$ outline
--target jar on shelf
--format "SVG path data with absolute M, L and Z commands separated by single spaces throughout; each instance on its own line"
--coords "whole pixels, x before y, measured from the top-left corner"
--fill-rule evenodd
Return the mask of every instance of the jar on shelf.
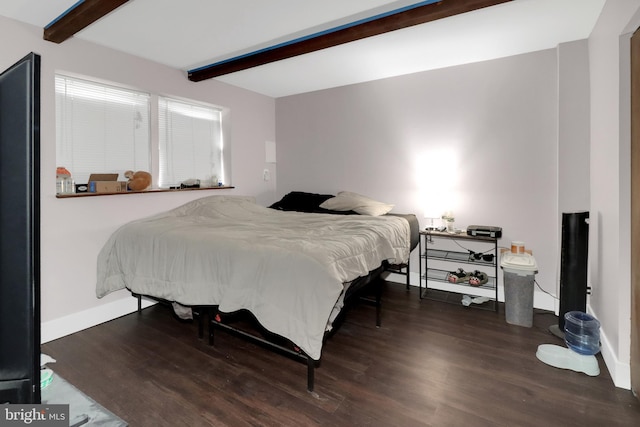
M 56 174 L 56 194 L 71 194 L 75 193 L 75 187 L 74 182 L 69 171 L 64 167 L 57 167 Z
M 455 232 L 455 226 L 454 228 L 455 219 L 453 213 L 454 212 L 448 211 L 442 215 L 443 224 L 446 228 L 447 232 Z

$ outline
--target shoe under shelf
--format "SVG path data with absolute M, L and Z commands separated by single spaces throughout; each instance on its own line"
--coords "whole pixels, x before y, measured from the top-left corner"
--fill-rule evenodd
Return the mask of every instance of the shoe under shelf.
M 430 281 L 437 281 L 457 286 L 473 289 L 477 289 L 496 290 L 496 278 L 492 276 L 488 275 L 488 281 L 482 285 L 476 286 L 471 285 L 467 282 L 459 283 L 455 283 L 449 282 L 447 278 L 450 273 L 450 271 L 440 269 L 428 268 L 426 274 L 420 279 Z
M 446 279 L 450 272 L 445 270 L 429 268 L 426 275 L 422 274 L 421 281 L 420 298 L 465 305 L 461 302 L 465 294 L 469 296 L 471 301 L 475 297 L 484 297 L 488 300 L 482 304 L 471 303 L 466 306 L 494 311 L 498 312 L 498 306 L 496 284 L 496 279 L 492 276 L 488 276 L 488 282 L 479 286 L 473 286 L 468 283 L 451 283 Z M 424 286 L 421 285 L 424 280 Z

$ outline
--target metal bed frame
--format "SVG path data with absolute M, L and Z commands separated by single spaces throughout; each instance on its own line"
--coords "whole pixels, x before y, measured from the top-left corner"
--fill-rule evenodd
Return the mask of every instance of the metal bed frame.
M 208 321 L 208 345 L 215 345 L 215 329 L 220 329 L 295 360 L 307 365 L 307 391 L 313 394 L 315 383 L 315 369 L 320 365 L 320 360 L 315 360 L 310 357 L 294 343 L 278 335 L 267 331 L 263 328 L 258 327 L 255 334 L 231 325 L 239 313 L 220 313 L 217 306 L 205 305 L 203 306 L 191 306 L 192 312 L 198 325 L 198 337 L 203 340 L 204 334 L 205 317 Z M 382 280 L 380 276 L 388 267 L 381 266 L 377 269 L 372 271 L 369 275 L 356 279 L 345 295 L 344 306 L 334 321 L 332 331 L 325 334 L 325 341 L 336 329 L 343 320 L 346 312 L 356 299 L 375 305 L 376 311 L 376 328 L 381 327 L 381 310 Z M 151 296 L 130 292 L 137 300 L 137 311 L 140 315 L 142 308 L 142 296 L 165 304 L 171 304 L 171 301 Z M 373 298 L 361 295 L 364 289 L 373 289 Z M 265 335 L 269 335 L 285 343 L 278 343 L 259 335 L 260 331 Z M 241 311 L 252 314 L 245 310 Z
M 192 311 L 198 323 L 198 335 L 200 339 L 204 339 L 204 330 L 205 318 L 208 318 L 208 341 L 210 345 L 214 345 L 214 332 L 216 328 L 246 339 L 250 341 L 284 355 L 307 365 L 307 390 L 312 394 L 315 383 L 315 368 L 319 366 L 320 360 L 314 360 L 292 342 L 276 334 L 263 330 L 268 335 L 284 340 L 287 344 L 279 344 L 263 337 L 233 326 L 224 319 L 233 319 L 233 314 L 224 314 L 219 312 L 217 306 L 192 306 Z M 410 290 L 410 261 L 411 253 L 419 243 L 418 224 L 416 219 L 415 224 L 418 228 L 412 227 L 412 239 L 409 258 L 405 264 L 390 264 L 386 261 L 379 267 L 368 274 L 355 280 L 347 291 L 344 301 L 344 306 L 333 323 L 332 332 L 325 333 L 324 341 L 333 333 L 342 321 L 349 306 L 357 299 L 373 304 L 376 308 L 376 327 L 381 327 L 381 303 L 382 283 L 381 274 L 386 271 L 406 276 L 406 289 Z M 138 300 L 138 313 L 142 311 L 141 300 L 143 296 L 157 301 L 171 304 L 171 302 L 147 295 L 132 293 Z M 360 295 L 362 290 L 371 287 L 372 284 L 374 297 Z

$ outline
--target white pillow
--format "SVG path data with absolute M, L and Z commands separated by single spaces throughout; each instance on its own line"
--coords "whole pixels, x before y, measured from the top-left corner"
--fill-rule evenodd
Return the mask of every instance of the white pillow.
M 352 210 L 360 214 L 365 215 L 377 216 L 386 214 L 393 209 L 394 205 L 380 202 L 352 192 L 343 191 L 338 193 L 335 197 L 328 199 L 319 206 L 325 209 L 340 211 L 347 211 Z

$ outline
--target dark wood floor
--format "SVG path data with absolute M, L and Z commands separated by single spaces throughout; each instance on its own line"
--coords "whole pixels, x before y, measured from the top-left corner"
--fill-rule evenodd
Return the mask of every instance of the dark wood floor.
M 385 283 L 382 328 L 375 328 L 374 307 L 361 303 L 351 309 L 340 329 L 324 346 L 321 365 L 316 371 L 316 397 L 306 391 L 306 366 L 222 332 L 217 333 L 215 348 L 197 338 L 197 325 L 176 321 L 169 307 L 159 305 L 43 345 L 43 352 L 58 360 L 51 367 L 60 375 L 134 426 L 308 426 L 514 426 L 640 426 L 640 405 L 629 391 L 615 388 L 599 354 L 601 374 L 597 377 L 546 366 L 535 357 L 537 346 L 542 343 L 563 344 L 547 330 L 557 319 L 548 312 L 536 312 L 533 329 L 506 324 L 503 310 L 497 313 L 429 300 L 419 301 L 416 288 L 407 292 L 401 284 Z

